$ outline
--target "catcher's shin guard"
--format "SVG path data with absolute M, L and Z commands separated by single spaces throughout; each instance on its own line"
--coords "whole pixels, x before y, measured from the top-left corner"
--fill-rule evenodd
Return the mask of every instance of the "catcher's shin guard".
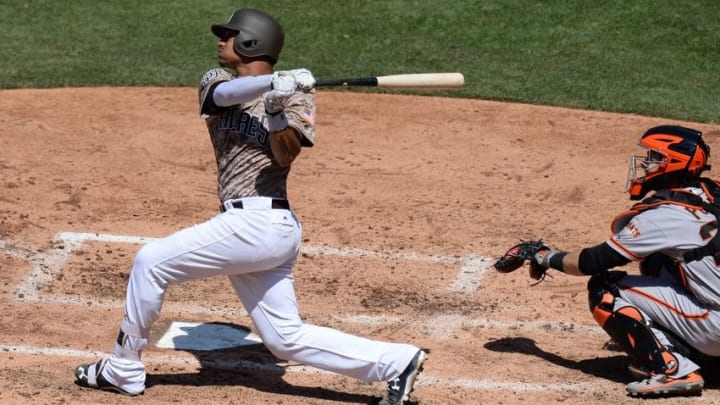
M 615 295 L 611 292 L 612 288 L 591 282 L 589 286 L 589 294 L 590 308 L 594 318 L 599 324 L 629 356 L 634 365 L 650 372 L 670 375 L 675 373 L 678 368 L 677 358 L 655 337 L 646 320 L 637 308 L 630 306 L 615 308 Z

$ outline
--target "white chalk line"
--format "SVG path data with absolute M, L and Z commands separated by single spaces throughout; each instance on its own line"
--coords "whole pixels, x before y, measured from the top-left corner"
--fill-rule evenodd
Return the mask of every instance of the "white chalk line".
M 21 284 L 16 288 L 16 296 L 28 300 L 32 300 L 38 296 L 38 290 L 51 284 L 55 276 L 62 271 L 62 267 L 69 257 L 73 250 L 87 241 L 136 244 L 144 244 L 152 241 L 157 238 L 95 233 L 61 232 L 57 234 L 52 248 L 45 252 L 34 255 L 35 264 L 32 270 Z M 303 246 L 300 253 L 315 255 L 328 255 L 352 257 L 370 257 L 388 260 L 407 260 L 425 262 L 450 264 L 461 263 L 461 267 L 456 278 L 448 288 L 452 291 L 471 293 L 476 291 L 480 284 L 482 276 L 492 263 L 490 258 L 472 254 L 465 256 L 433 255 L 425 255 L 413 252 L 401 252 L 397 253 L 376 251 L 353 248 L 342 248 Z M 61 298 L 57 303 L 65 303 L 72 304 L 79 299 Z M 28 254 L 24 250 L 21 254 Z
M 50 286 L 70 257 L 72 251 L 87 241 L 93 241 L 113 243 L 144 244 L 157 238 L 96 233 L 61 232 L 57 234 L 51 249 L 30 256 L 35 265 L 23 282 L 18 285 L 15 292 L 15 299 L 19 301 L 47 304 L 82 306 L 91 306 L 97 308 L 124 308 L 124 300 L 119 300 L 64 296 L 55 296 L 41 293 L 43 288 Z M 482 318 L 472 318 L 456 315 L 446 315 L 412 318 L 342 314 L 334 314 L 333 318 L 343 322 L 382 326 L 402 324 L 403 328 L 412 328 L 426 336 L 440 338 L 452 336 L 460 328 L 473 328 L 535 331 L 539 330 L 571 332 L 577 332 L 585 334 L 603 334 L 595 325 L 582 325 L 570 323 L 538 320 L 525 322 L 506 322 Z M 302 248 L 302 252 L 313 255 L 331 255 L 406 260 L 443 263 L 463 263 L 460 274 L 453 283 L 451 290 L 458 291 L 477 288 L 483 273 L 489 265 L 490 259 L 479 255 L 456 256 L 440 255 L 423 255 L 412 252 L 391 253 L 353 248 L 340 248 L 307 246 Z M 233 318 L 248 316 L 242 307 L 232 308 L 203 305 L 196 306 L 169 302 L 164 305 L 163 311 L 167 313 L 220 316 Z M 27 258 L 31 250 L 7 246 L 0 239 L 0 247 L 18 257 Z
M 48 304 L 98 307 L 103 308 L 124 308 L 124 300 L 102 299 L 91 299 L 84 297 L 58 296 L 42 294 L 42 289 L 52 283 L 70 257 L 72 251 L 88 241 L 114 243 L 145 244 L 157 238 L 122 235 L 95 233 L 61 232 L 56 235 L 52 248 L 31 257 L 34 263 L 33 269 L 16 289 L 15 298 L 20 301 Z M 402 324 L 404 328 L 411 328 L 421 332 L 425 335 L 439 338 L 452 336 L 459 328 L 465 327 L 510 330 L 530 330 L 571 331 L 589 334 L 601 334 L 597 327 L 540 320 L 527 322 L 504 322 L 483 318 L 471 319 L 464 316 L 446 315 L 427 317 L 415 317 L 411 319 L 397 317 L 340 314 L 332 316 L 337 320 L 361 324 L 386 325 Z M 441 255 L 424 255 L 412 252 L 393 253 L 352 248 L 340 248 L 308 246 L 302 248 L 302 252 L 313 255 L 330 255 L 420 261 L 442 263 L 463 263 L 460 273 L 449 289 L 456 291 L 475 290 L 483 274 L 490 262 L 489 258 L 478 255 L 455 256 Z M 214 315 L 234 318 L 248 316 L 242 307 L 232 308 L 202 305 L 193 306 L 185 303 L 165 303 L 163 311 L 169 313 L 203 315 Z M 29 249 L 14 249 L 18 257 L 27 257 Z
M 571 384 L 531 383 L 508 382 L 485 379 L 454 379 L 438 377 L 425 373 L 421 373 L 416 382 L 416 386 L 440 386 L 489 391 L 503 391 L 550 392 L 581 394 L 592 394 L 593 391 L 581 382 Z M 143 361 L 147 364 L 157 364 L 161 363 L 200 368 L 201 367 L 228 370 L 241 370 L 264 373 L 281 374 L 286 373 L 313 374 L 317 375 L 321 374 L 334 375 L 334 373 L 303 365 L 284 365 L 252 362 L 243 360 L 219 360 L 207 359 L 199 360 L 195 357 L 154 354 L 144 354 Z M 28 355 L 39 355 L 65 357 L 90 358 L 95 359 L 105 357 L 106 353 L 89 350 L 79 350 L 49 347 L 45 348 L 23 345 L 0 345 L 0 353 L 14 353 Z

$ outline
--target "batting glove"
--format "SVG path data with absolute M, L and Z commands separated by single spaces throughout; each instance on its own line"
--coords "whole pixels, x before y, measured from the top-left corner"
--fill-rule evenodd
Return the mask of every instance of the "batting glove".
M 288 121 L 283 106 L 288 97 L 276 90 L 272 90 L 263 94 L 267 120 L 267 129 L 270 131 L 279 131 L 288 127 Z
M 296 81 L 297 85 L 297 89 L 307 93 L 311 92 L 315 88 L 316 81 L 312 74 L 309 70 L 304 68 L 294 69 L 289 71 L 294 77 Z
M 263 94 L 263 98 L 267 119 L 267 126 L 269 131 L 278 131 L 287 128 L 288 124 L 287 117 L 284 111 L 284 106 L 287 101 L 294 93 L 297 87 L 297 84 L 294 77 L 290 72 L 283 71 L 273 73 L 271 84 L 272 90 Z
M 282 110 L 284 104 L 287 99 L 294 94 L 297 87 L 297 84 L 294 76 L 290 73 L 286 71 L 282 71 L 273 73 L 271 83 L 271 91 L 265 93 L 266 111 L 270 113 L 274 113 Z

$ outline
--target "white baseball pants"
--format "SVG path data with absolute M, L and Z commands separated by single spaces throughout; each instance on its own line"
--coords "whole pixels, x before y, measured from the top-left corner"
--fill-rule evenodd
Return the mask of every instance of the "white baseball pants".
M 136 255 L 127 290 L 125 316 L 121 328 L 127 337 L 124 345 L 117 345 L 102 374 L 108 381 L 130 392 L 144 391 L 145 373 L 140 357 L 141 350 L 147 345 L 151 326 L 159 317 L 165 294 L 169 285 L 207 277 L 227 275 L 266 347 L 278 358 L 297 362 L 365 381 L 387 381 L 398 377 L 419 349 L 413 345 L 376 341 L 351 335 L 329 328 L 303 324 L 299 314 L 294 288 L 292 268 L 299 251 L 302 229 L 293 211 L 271 208 L 271 199 L 263 197 L 243 198 L 243 209 L 231 209 L 209 220 L 143 246 Z

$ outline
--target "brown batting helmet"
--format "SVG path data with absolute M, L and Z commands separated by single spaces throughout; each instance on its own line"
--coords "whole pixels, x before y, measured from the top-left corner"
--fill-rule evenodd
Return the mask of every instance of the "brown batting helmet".
M 255 58 L 268 57 L 273 65 L 278 61 L 284 42 L 284 33 L 282 27 L 275 18 L 259 10 L 248 8 L 236 10 L 226 23 L 212 25 L 211 29 L 212 33 L 223 40 L 233 36 L 235 37 L 233 48 L 235 52 L 244 57 Z

